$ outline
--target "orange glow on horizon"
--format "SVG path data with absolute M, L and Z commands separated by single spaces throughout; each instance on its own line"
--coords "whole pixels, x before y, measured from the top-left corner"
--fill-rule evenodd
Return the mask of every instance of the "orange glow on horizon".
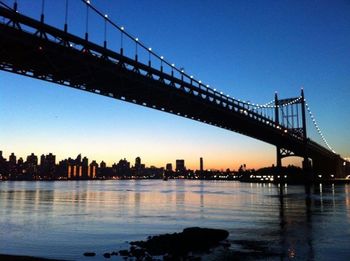
M 199 155 L 196 157 L 187 153 L 182 156 L 171 154 L 161 154 L 155 153 L 152 155 L 148 155 L 129 153 L 122 154 L 122 153 L 107 154 L 97 153 L 95 154 L 91 153 L 90 155 L 82 153 L 82 157 L 86 156 L 89 160 L 90 164 L 94 159 L 99 165 L 103 160 L 110 168 L 114 163 L 118 163 L 120 159 L 125 159 L 130 162 L 132 167 L 135 163 L 135 157 L 141 157 L 142 163 L 146 165 L 146 167 L 154 166 L 159 168 L 164 167 L 167 163 L 171 163 L 174 170 L 176 165 L 175 162 L 178 159 L 184 159 L 186 168 L 193 170 L 200 170 L 200 157 L 203 157 L 204 165 L 204 170 L 224 170 L 228 169 L 237 171 L 241 164 L 246 164 L 247 169 L 258 169 L 264 167 L 270 167 L 275 164 L 275 151 L 272 150 L 263 155 L 258 152 L 252 152 L 249 154 L 242 154 L 230 153 L 222 155 L 218 155 L 210 153 L 201 153 L 205 155 Z M 29 151 L 18 153 L 14 151 L 3 150 L 3 155 L 6 159 L 13 151 L 19 160 L 21 156 L 25 161 L 27 156 L 33 152 L 36 156 L 37 154 L 39 161 L 42 154 L 48 154 L 48 151 Z M 64 159 L 70 158 L 74 159 L 81 153 L 58 153 L 52 152 L 56 157 L 56 163 Z M 284 158 L 281 165 L 285 166 L 292 165 L 301 166 L 301 158 L 296 157 Z M 79 170 L 71 169 L 72 173 L 78 172 Z

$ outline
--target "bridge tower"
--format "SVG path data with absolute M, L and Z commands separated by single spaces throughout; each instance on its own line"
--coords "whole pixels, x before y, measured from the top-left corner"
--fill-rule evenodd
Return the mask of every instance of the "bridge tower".
M 303 164 L 303 169 L 306 170 L 310 168 L 307 149 L 307 137 L 306 118 L 306 114 L 305 109 L 306 109 L 304 93 L 303 87 L 301 90 L 301 100 L 300 102 L 302 110 L 302 134 L 304 145 L 304 152 L 303 159 L 304 157 Z
M 275 92 L 275 124 L 278 125 L 279 125 L 279 104 L 277 92 Z M 276 164 L 279 169 L 282 165 L 282 161 L 281 148 L 278 144 L 276 147 L 276 156 L 277 164 Z
M 300 154 L 297 155 L 303 157 L 303 169 L 308 169 L 310 166 L 308 157 L 307 146 L 308 137 L 307 139 L 306 114 L 306 108 L 305 103 L 304 92 L 301 88 L 301 95 L 295 98 L 279 99 L 276 91 L 274 99 L 275 115 L 275 122 L 276 126 L 281 126 L 287 129 L 289 132 L 294 134 L 302 139 L 304 146 L 304 150 L 301 156 Z M 289 150 L 280 145 L 276 145 L 276 163 L 277 167 L 282 167 L 282 158 L 290 156 L 297 156 L 294 151 Z

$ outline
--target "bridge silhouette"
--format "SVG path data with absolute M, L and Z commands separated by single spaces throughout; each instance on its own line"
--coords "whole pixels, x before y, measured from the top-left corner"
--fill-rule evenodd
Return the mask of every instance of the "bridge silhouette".
M 280 100 L 275 92 L 275 100 L 265 104 L 257 104 L 236 99 L 211 88 L 164 59 L 127 32 L 123 27 L 119 26 L 97 9 L 87 0 L 80 0 L 86 9 L 85 37 L 80 37 L 68 31 L 68 17 L 69 1 L 65 0 L 65 21 L 63 30 L 45 23 L 45 1 L 43 0 L 40 20 L 35 19 L 19 12 L 17 0 L 11 6 L 0 0 L 0 69 L 6 71 L 106 96 L 188 118 L 239 133 L 263 141 L 276 146 L 276 166 L 282 166 L 282 158 L 292 156 L 303 157 L 303 169 L 327 176 L 344 177 L 348 162 L 335 153 L 323 136 L 306 102 L 303 90 L 299 96 Z M 89 40 L 89 17 L 92 13 L 104 21 L 104 38 L 101 45 Z M 307 137 L 306 117 L 308 112 L 326 146 L 323 146 Z M 109 26 L 120 34 L 120 50 L 107 47 L 107 30 Z M 135 57 L 130 57 L 124 54 L 125 40 L 135 46 Z

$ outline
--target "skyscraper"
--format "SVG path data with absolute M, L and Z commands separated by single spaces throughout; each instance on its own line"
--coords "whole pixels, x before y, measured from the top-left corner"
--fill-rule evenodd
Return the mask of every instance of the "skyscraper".
M 135 162 L 135 168 L 138 169 L 141 167 L 141 158 L 140 157 L 136 157 Z
M 17 172 L 17 162 L 16 157 L 14 153 L 11 153 L 10 157 L 9 155 L 8 170 L 10 175 L 15 175 L 19 174 Z
M 186 169 L 185 164 L 185 160 L 181 159 L 177 159 L 179 160 L 176 160 L 176 172 L 184 172 Z
M 166 166 L 166 171 L 171 172 L 172 172 L 173 168 L 172 169 L 172 164 L 171 163 L 167 163 Z
M 14 153 L 11 153 L 10 157 L 9 155 L 9 163 L 11 164 L 15 164 L 13 165 L 17 164 L 17 162 L 16 157 Z
M 97 171 L 99 166 L 97 162 L 95 160 L 91 162 L 90 167 L 90 177 L 91 179 L 95 179 L 96 177 Z
M 27 156 L 26 167 L 26 172 L 27 178 L 33 178 L 37 175 L 38 171 L 38 157 L 32 153 L 31 155 Z
M 86 158 L 85 156 L 82 160 L 82 174 L 83 178 L 87 179 L 90 175 L 90 170 L 88 160 L 87 156 Z

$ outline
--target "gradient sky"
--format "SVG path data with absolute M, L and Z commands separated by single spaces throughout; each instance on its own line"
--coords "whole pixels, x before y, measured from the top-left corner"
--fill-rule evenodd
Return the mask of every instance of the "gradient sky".
M 110 18 L 159 54 L 212 87 L 238 98 L 257 103 L 265 103 L 271 101 L 276 90 L 280 98 L 298 97 L 303 85 L 307 101 L 324 135 L 335 151 L 345 157 L 350 155 L 350 1 L 287 1 L 238 1 L 184 0 L 170 1 L 156 0 L 142 1 L 122 0 L 114 1 L 92 0 L 93 4 L 100 10 L 108 14 Z M 188 168 L 199 168 L 199 157 L 204 157 L 205 168 L 227 168 L 236 169 L 244 162 L 250 169 L 275 164 L 275 148 L 269 144 L 222 129 L 151 109 L 57 85 L 0 71 L 0 148 L 7 157 L 12 151 L 23 157 L 32 152 L 39 154 L 53 152 L 58 158 L 75 157 L 79 152 L 91 159 L 104 160 L 110 165 L 124 157 L 133 163 L 136 156 L 140 156 L 146 165 L 164 166 L 168 162 L 175 163 L 175 159 L 184 158 Z M 79 0 L 70 0 L 69 30 L 83 37 L 84 31 L 85 10 Z M 64 20 L 64 1 L 46 0 L 46 20 L 51 24 L 62 28 Z M 19 0 L 19 11 L 39 18 L 41 1 Z M 103 22 L 97 20 L 91 15 L 89 29 L 91 39 L 102 44 Z M 108 46 L 120 47 L 119 35 L 108 30 Z M 308 129 L 311 139 L 322 142 L 309 121 Z M 127 55 L 134 56 L 134 45 L 127 49 Z M 282 162 L 286 164 L 294 161 L 290 159 Z

